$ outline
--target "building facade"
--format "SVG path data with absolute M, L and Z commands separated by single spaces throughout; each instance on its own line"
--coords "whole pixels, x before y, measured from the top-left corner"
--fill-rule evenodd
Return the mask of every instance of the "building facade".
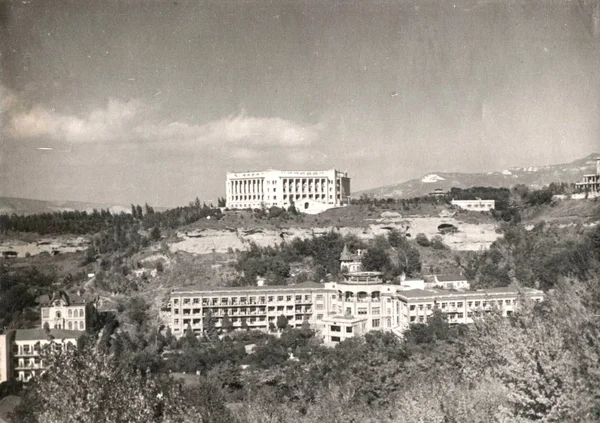
M 41 357 L 42 350 L 46 347 L 55 349 L 60 348 L 79 347 L 86 328 L 94 314 L 95 307 L 93 302 L 86 301 L 83 297 L 74 294 L 70 295 L 61 290 L 49 296 L 45 295 L 40 298 L 41 327 L 33 329 L 19 329 L 0 332 L 0 382 L 15 380 L 26 382 L 43 371 L 45 366 Z
M 600 158 L 596 158 L 596 174 L 587 174 L 583 176 L 583 181 L 575 184 L 579 192 L 591 194 L 594 196 L 600 193 Z
M 227 315 L 235 329 L 273 330 L 278 316 L 285 315 L 290 327 L 300 327 L 305 320 L 322 335 L 325 345 L 332 346 L 350 337 L 363 334 L 372 330 L 390 331 L 400 335 L 413 323 L 426 323 L 435 309 L 439 309 L 450 324 L 471 323 L 475 317 L 497 310 L 506 316 L 513 312 L 521 299 L 526 298 L 538 301 L 543 299 L 542 291 L 524 288 L 520 289 L 510 287 L 472 291 L 454 291 L 439 289 L 419 289 L 424 284 L 423 280 L 405 281 L 400 285 L 385 283 L 378 272 L 356 272 L 346 274 L 344 281 L 321 283 L 309 282 L 295 285 L 273 286 L 253 286 L 204 290 L 174 290 L 171 294 L 169 324 L 175 336 L 181 336 L 189 326 L 197 335 L 203 332 L 205 319 L 211 317 L 216 328 L 223 328 L 223 318 Z
M 70 295 L 63 291 L 56 291 L 53 295 L 42 300 L 41 307 L 41 327 L 43 328 L 47 324 L 50 329 L 57 329 L 85 331 L 90 323 L 93 311 L 93 306 L 82 297 L 74 294 Z
M 79 347 L 84 332 L 55 329 L 48 331 L 37 329 L 21 329 L 9 331 L 0 335 L 0 382 L 15 380 L 27 382 L 44 370 L 45 366 L 41 357 L 42 349 L 47 346 L 54 349 L 58 348 Z
M 345 206 L 349 204 L 350 196 L 350 180 L 347 173 L 332 169 L 323 171 L 286 171 L 272 170 L 260 172 L 233 172 L 227 173 L 226 188 L 226 203 L 228 208 L 235 209 L 270 207 L 274 206 L 287 208 L 293 204 L 302 213 L 319 213 L 330 208 Z
M 474 211 L 489 211 L 495 209 L 495 200 L 484 200 L 480 199 L 474 200 L 455 200 L 451 200 L 451 204 L 462 209 Z

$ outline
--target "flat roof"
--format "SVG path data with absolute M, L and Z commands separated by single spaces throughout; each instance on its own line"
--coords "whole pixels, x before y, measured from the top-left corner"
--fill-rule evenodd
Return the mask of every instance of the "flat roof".
M 197 294 L 207 292 L 207 293 L 228 292 L 250 293 L 254 291 L 262 291 L 260 292 L 269 291 L 294 290 L 304 290 L 323 289 L 325 288 L 324 284 L 313 282 L 303 282 L 303 283 L 288 285 L 274 285 L 252 286 L 226 287 L 209 287 L 196 289 L 178 288 L 173 290 L 170 294 Z
M 483 289 L 472 291 L 452 291 L 439 289 L 433 290 L 428 290 L 416 289 L 400 291 L 396 292 L 399 296 L 411 299 L 421 298 L 426 299 L 436 297 L 441 299 L 446 298 L 481 298 L 481 296 L 494 295 L 517 295 L 521 293 L 528 295 L 543 295 L 542 291 L 529 288 L 499 287 L 497 288 Z
M 42 341 L 48 339 L 48 334 L 45 330 L 40 328 L 34 329 L 19 329 L 15 331 L 15 341 L 29 341 L 38 340 Z M 70 339 L 77 339 L 82 336 L 86 332 L 82 331 L 67 330 L 57 329 L 50 329 L 49 334 L 53 336 L 55 340 Z
M 323 317 L 322 322 L 326 322 L 328 323 L 340 321 L 340 322 L 355 323 L 362 321 L 366 321 L 367 317 L 348 316 L 340 315 L 334 315 L 336 316 L 331 316 Z

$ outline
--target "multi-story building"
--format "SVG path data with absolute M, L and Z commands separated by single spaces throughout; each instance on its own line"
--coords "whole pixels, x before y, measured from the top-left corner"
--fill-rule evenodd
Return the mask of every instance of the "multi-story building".
M 226 189 L 226 203 L 228 208 L 237 209 L 269 207 L 275 206 L 287 208 L 293 204 L 302 213 L 319 213 L 330 208 L 344 206 L 349 203 L 350 195 L 350 180 L 347 173 L 332 169 L 323 171 L 285 171 L 273 170 L 258 172 L 231 172 L 227 174 Z
M 473 323 L 473 318 L 484 315 L 495 310 L 499 312 L 504 316 L 508 316 L 514 312 L 523 298 L 535 301 L 542 301 L 544 295 L 542 291 L 528 288 L 502 287 L 501 288 L 483 289 L 472 291 L 427 290 L 415 289 L 398 291 L 398 295 L 400 310 L 401 331 L 406 329 L 411 323 L 426 323 L 435 309 L 440 310 L 442 314 L 450 324 L 466 324 Z
M 93 312 L 93 305 L 85 300 L 82 296 L 74 294 L 70 295 L 63 291 L 56 291 L 49 297 L 43 298 L 41 302 L 41 326 L 43 329 L 47 322 L 49 328 L 54 329 L 77 330 L 83 331 L 87 329 Z
M 313 321 L 313 316 L 322 315 L 331 307 L 327 302 L 331 300 L 322 290 L 323 284 L 308 282 L 302 284 L 279 286 L 263 286 L 227 287 L 198 290 L 176 289 L 171 294 L 169 304 L 171 312 L 169 317 L 171 330 L 175 336 L 181 336 L 189 325 L 195 333 L 201 333 L 208 317 L 214 319 L 215 327 L 219 328 L 223 327 L 223 319 L 227 315 L 234 329 L 240 329 L 246 325 L 249 329 L 270 330 L 275 326 L 277 317 L 281 315 L 286 316 L 290 327 L 300 327 L 305 320 Z
M 175 336 L 181 336 L 189 326 L 196 333 L 202 333 L 205 319 L 210 315 L 215 319 L 215 327 L 221 328 L 226 314 L 236 330 L 244 327 L 266 331 L 274 329 L 278 316 L 285 315 L 291 327 L 300 327 L 305 320 L 322 335 L 325 345 L 334 345 L 349 337 L 363 334 L 372 330 L 392 331 L 400 336 L 411 323 L 425 323 L 435 308 L 439 309 L 450 324 L 473 323 L 473 318 L 496 309 L 504 315 L 512 313 L 522 297 L 538 301 L 544 298 L 541 291 L 526 288 L 518 289 L 510 287 L 472 291 L 429 290 L 418 288 L 424 285 L 424 280 L 407 280 L 400 285 L 385 283 L 378 272 L 355 272 L 346 274 L 342 282 L 315 283 L 311 282 L 295 285 L 273 286 L 254 286 L 197 290 L 174 290 L 171 294 L 169 323 Z
M 41 358 L 41 351 L 44 346 L 51 345 L 51 348 L 62 348 L 70 345 L 78 347 L 91 318 L 94 313 L 94 305 L 78 295 L 69 295 L 64 292 L 57 292 L 49 296 L 42 297 L 40 310 L 42 319 L 41 328 L 11 330 L 0 333 L 0 383 L 6 381 L 17 380 L 26 382 L 44 369 L 44 364 Z
M 472 200 L 455 200 L 451 200 L 451 204 L 462 209 L 474 211 L 489 211 L 495 209 L 495 200 L 484 200 L 480 199 Z
M 85 332 L 54 329 L 47 331 L 39 329 L 22 329 L 9 331 L 0 335 L 0 382 L 15 380 L 27 382 L 33 377 L 42 372 L 45 366 L 41 357 L 42 348 L 49 345 L 53 348 L 62 348 L 68 346 L 79 347 L 82 337 Z
M 583 176 L 583 181 L 576 184 L 578 191 L 587 193 L 593 196 L 600 194 L 600 158 L 596 158 L 596 174 L 587 174 Z

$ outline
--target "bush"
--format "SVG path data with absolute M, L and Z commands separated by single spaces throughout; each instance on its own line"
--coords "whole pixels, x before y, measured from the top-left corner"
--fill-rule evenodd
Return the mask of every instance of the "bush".
M 425 234 L 421 233 L 418 233 L 415 239 L 418 244 L 419 245 L 423 247 L 430 247 L 431 245 L 431 243 Z

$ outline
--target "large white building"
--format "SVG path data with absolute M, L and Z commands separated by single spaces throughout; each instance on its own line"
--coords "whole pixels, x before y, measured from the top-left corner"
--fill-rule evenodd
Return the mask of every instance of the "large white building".
M 332 169 L 323 171 L 287 171 L 271 170 L 259 172 L 231 172 L 227 174 L 226 189 L 226 204 L 228 208 L 235 209 L 270 207 L 274 206 L 287 208 L 292 204 L 302 213 L 319 213 L 330 208 L 344 206 L 349 203 L 350 195 L 350 180 L 347 173 Z
M 200 290 L 176 289 L 171 292 L 167 321 L 175 336 L 182 336 L 189 327 L 198 335 L 204 330 L 207 316 L 211 316 L 217 329 L 221 328 L 226 315 L 235 330 L 244 328 L 267 331 L 274 329 L 279 316 L 285 316 L 290 327 L 300 327 L 305 320 L 319 332 L 325 344 L 331 346 L 353 336 L 360 335 L 372 330 L 392 331 L 400 336 L 412 323 L 426 323 L 435 308 L 440 310 L 450 324 L 472 323 L 474 317 L 496 310 L 506 316 L 513 312 L 521 299 L 526 298 L 538 301 L 543 299 L 542 291 L 525 288 L 519 289 L 510 287 L 472 291 L 464 290 L 425 289 L 425 280 L 405 280 L 399 285 L 384 282 L 380 272 L 355 271 L 344 274 L 344 281 L 321 283 L 308 282 L 296 285 L 268 286 L 226 287 Z M 347 265 L 354 259 L 345 247 L 340 259 L 343 270 L 347 271 Z

